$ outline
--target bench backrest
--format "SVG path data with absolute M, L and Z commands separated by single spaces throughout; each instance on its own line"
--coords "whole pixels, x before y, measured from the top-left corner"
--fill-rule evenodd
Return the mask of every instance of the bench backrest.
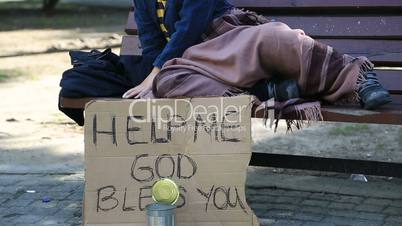
M 395 104 L 402 104 L 402 13 L 402 0 L 341 0 L 333 1 L 311 0 L 231 0 L 234 5 L 238 7 L 255 11 L 267 17 L 273 21 L 279 21 L 288 24 L 290 27 L 303 29 L 307 34 L 324 43 L 331 45 L 340 52 L 350 54 L 354 56 L 362 55 L 367 56 L 374 62 L 381 81 L 388 90 L 392 93 Z M 137 35 L 137 29 L 134 18 L 134 7 L 132 7 L 127 22 L 126 33 L 132 35 Z M 133 39 L 130 39 L 131 48 L 125 52 L 133 52 L 138 47 L 139 43 Z

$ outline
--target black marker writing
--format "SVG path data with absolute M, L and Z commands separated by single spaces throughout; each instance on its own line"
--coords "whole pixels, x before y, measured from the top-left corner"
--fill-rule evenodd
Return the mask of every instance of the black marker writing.
M 220 210 L 226 210 L 228 206 L 227 193 L 227 189 L 226 191 L 225 187 L 221 186 L 221 187 L 216 188 L 213 195 L 213 203 L 216 208 Z M 219 205 L 217 201 L 219 198 L 219 193 L 223 194 L 224 196 L 223 203 Z
M 231 208 L 237 208 L 238 205 L 246 214 L 248 214 L 246 208 L 244 204 L 240 198 L 239 193 L 237 188 L 234 188 L 234 192 L 230 187 L 228 189 L 224 186 L 216 187 L 215 185 L 207 192 L 205 192 L 198 188 L 197 189 L 197 190 L 202 196 L 206 198 L 205 211 L 206 212 L 208 212 L 208 207 L 211 202 L 212 202 L 214 207 L 219 210 L 226 210 L 230 207 Z M 233 203 L 231 199 L 231 194 L 234 194 L 235 200 Z
M 213 192 L 215 186 L 212 186 L 212 187 L 208 193 L 205 192 L 198 188 L 197 189 L 198 192 L 207 199 L 207 201 L 205 207 L 205 212 L 209 211 L 208 210 L 208 207 L 211 196 Z
M 131 127 L 130 124 L 136 120 L 144 120 L 144 117 L 142 116 L 129 116 L 127 117 L 126 128 L 126 136 L 127 142 L 129 145 L 142 144 L 146 144 L 149 142 L 141 141 L 136 141 L 136 140 L 131 138 L 131 135 L 142 130 L 141 129 L 140 127 L 134 127 L 136 126 Z
M 127 198 L 127 187 L 125 188 L 124 197 L 123 204 L 122 208 L 123 212 L 131 211 L 135 211 L 135 210 L 134 206 L 128 206 L 128 207 L 126 206 Z
M 144 166 L 136 168 L 137 163 L 139 159 L 148 157 L 150 155 L 146 154 L 140 154 L 139 156 L 138 154 L 133 162 L 131 169 L 131 177 L 135 180 L 139 182 L 149 182 L 153 180 L 154 178 L 154 173 L 152 168 L 148 166 Z M 138 171 L 142 171 L 149 172 L 149 176 L 142 179 L 141 179 L 136 176 L 136 172 Z
M 140 210 L 143 211 L 145 210 L 145 205 L 143 205 L 144 201 L 144 200 L 148 200 L 150 201 L 152 200 L 152 196 L 151 195 L 147 195 L 143 194 L 143 192 L 148 191 L 148 193 L 152 193 L 150 191 L 152 188 L 152 186 L 147 186 L 140 188 L 140 190 L 138 200 L 139 204 L 138 205 Z
M 97 212 L 99 212 L 99 210 L 106 211 L 107 211 L 111 210 L 115 208 L 119 205 L 119 201 L 114 196 L 116 192 L 116 188 L 113 186 L 104 186 L 106 187 L 99 188 L 97 192 Z M 110 195 L 104 195 L 105 192 L 106 194 L 106 190 L 111 190 L 109 194 Z M 104 207 L 107 205 L 106 202 L 109 203 L 108 207 Z
M 186 155 L 182 154 L 178 154 L 178 164 L 177 177 L 180 179 L 189 179 L 193 177 L 196 173 L 198 169 L 197 163 L 190 157 Z M 190 164 L 192 169 L 192 173 L 188 175 L 184 175 L 182 174 L 183 164 L 183 158 L 187 159 L 187 160 Z
M 227 121 L 227 117 L 232 115 L 237 116 L 239 115 L 239 112 L 235 111 L 229 111 L 223 116 L 221 126 L 221 137 L 223 142 L 240 142 L 240 139 L 236 137 L 234 137 L 230 138 L 226 137 L 225 132 L 226 129 L 234 130 L 235 129 L 239 129 L 240 127 L 241 126 L 237 124 L 235 125 L 226 125 Z
M 175 162 L 172 156 L 168 154 L 164 154 L 162 155 L 157 157 L 156 161 L 155 162 L 155 167 L 156 175 L 160 178 L 172 178 L 175 173 Z M 160 170 L 160 166 L 163 159 L 166 159 L 170 160 L 171 165 L 172 165 L 171 169 L 171 173 L 166 175 L 161 175 Z
M 97 121 L 97 115 L 95 114 L 93 118 L 93 132 L 92 130 L 93 136 L 93 143 L 96 147 L 97 143 L 98 134 L 110 135 L 112 138 L 112 143 L 117 146 L 116 131 L 116 118 L 114 115 L 112 118 L 112 126 L 111 131 L 104 131 L 98 130 Z

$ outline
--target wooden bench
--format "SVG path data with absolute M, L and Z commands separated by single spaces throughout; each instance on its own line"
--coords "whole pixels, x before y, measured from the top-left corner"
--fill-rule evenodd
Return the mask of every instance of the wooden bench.
M 332 1 L 310 0 L 232 0 L 235 6 L 255 11 L 266 16 L 273 21 L 286 22 L 290 27 L 303 29 L 307 34 L 324 43 L 331 45 L 339 51 L 355 56 L 364 55 L 370 58 L 376 65 L 376 71 L 382 84 L 392 93 L 393 102 L 376 111 L 365 111 L 356 106 L 322 106 L 324 121 L 387 124 L 402 125 L 402 17 L 400 13 L 402 9 L 402 1 L 394 0 L 342 0 Z M 287 155 L 260 153 L 254 153 L 249 165 L 337 172 L 350 173 L 356 173 L 385 176 L 402 177 L 402 163 L 395 163 L 372 161 Z M 141 55 L 141 49 L 137 34 L 137 29 L 134 18 L 134 7 L 131 7 L 125 30 L 127 34 L 123 39 L 120 55 Z M 83 109 L 86 103 L 93 98 L 74 99 L 64 98 L 60 100 L 62 107 Z M 253 117 L 261 117 L 263 112 L 255 112 Z

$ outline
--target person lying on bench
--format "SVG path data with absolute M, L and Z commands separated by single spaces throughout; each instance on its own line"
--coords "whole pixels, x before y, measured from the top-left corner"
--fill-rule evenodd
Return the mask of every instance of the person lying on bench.
M 224 0 L 196 1 L 187 0 L 157 1 L 156 13 L 160 32 L 154 31 L 150 32 L 152 24 L 157 30 L 152 18 L 152 1 L 144 1 L 136 0 L 136 13 L 139 32 L 145 53 L 159 44 L 163 33 L 166 45 L 155 61 L 155 69 L 142 83 L 126 92 L 123 97 L 127 98 L 138 97 L 175 97 L 218 96 L 234 95 L 238 93 L 242 93 L 262 80 L 271 81 L 266 88 L 269 97 L 275 97 L 280 100 L 285 100 L 297 96 L 308 99 L 317 99 L 332 103 L 343 100 L 354 101 L 360 100 L 364 109 L 375 109 L 391 101 L 390 95 L 380 84 L 373 70 L 373 64 L 365 57 L 353 57 L 339 53 L 331 47 L 313 40 L 301 30 L 289 28 L 286 24 L 278 22 L 270 22 L 265 18 L 250 12 L 246 12 L 236 9 Z M 275 92 L 275 87 L 281 87 L 285 87 L 282 91 L 291 86 L 290 92 Z M 151 38 L 159 41 L 149 41 L 151 33 L 160 35 Z M 201 44 L 193 45 L 201 40 Z M 295 81 L 296 87 L 291 81 Z
M 65 82 L 73 94 L 80 92 L 80 96 L 103 97 L 121 95 L 125 98 L 146 98 L 155 97 L 160 98 L 214 96 L 228 96 L 248 93 L 256 96 L 261 102 L 273 97 L 278 101 L 294 100 L 291 105 L 296 105 L 304 100 L 314 100 L 323 101 L 333 104 L 340 101 L 360 102 L 365 109 L 375 109 L 391 101 L 389 92 L 381 86 L 373 70 L 373 64 L 365 57 L 354 57 L 339 53 L 331 47 L 313 40 L 301 30 L 289 28 L 285 23 L 271 22 L 266 18 L 250 12 L 237 9 L 225 0 L 196 1 L 192 0 L 134 0 L 135 8 L 135 18 L 143 51 L 141 59 L 124 64 L 124 71 L 130 68 L 129 76 L 110 76 L 106 75 L 66 76 Z

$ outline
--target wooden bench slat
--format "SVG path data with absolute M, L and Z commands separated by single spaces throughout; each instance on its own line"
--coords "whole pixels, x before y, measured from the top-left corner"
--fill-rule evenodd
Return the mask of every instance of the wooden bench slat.
M 327 8 L 354 8 L 358 9 L 367 8 L 393 8 L 395 9 L 402 8 L 402 1 L 396 0 L 383 0 L 379 1 L 365 0 L 358 0 L 360 1 L 352 0 L 338 0 L 334 1 L 312 0 L 269 0 L 271 1 L 263 0 L 231 0 L 230 2 L 236 6 L 242 8 L 257 8 L 260 10 L 268 9 L 287 8 L 320 8 L 318 9 Z
M 336 172 L 350 174 L 358 174 L 382 176 L 393 177 L 402 177 L 402 163 L 395 163 L 382 161 L 362 160 L 335 158 L 312 156 L 307 156 L 283 154 L 278 154 L 258 152 L 253 152 L 250 162 L 250 166 L 272 167 L 292 169 L 311 170 L 319 171 Z
M 402 105 L 398 104 L 389 104 L 376 111 L 369 111 L 361 109 L 359 106 L 322 106 L 321 109 L 324 121 L 337 122 L 343 122 L 364 123 L 385 124 L 389 124 L 402 125 Z M 257 112 L 256 111 L 253 117 L 258 118 L 263 118 L 265 111 L 261 110 Z M 292 115 L 288 117 L 293 118 Z
M 377 39 L 397 39 L 402 40 L 402 16 L 364 17 L 334 16 L 275 16 L 265 15 L 270 19 L 274 21 L 279 21 L 288 24 L 290 27 L 302 29 L 309 35 L 315 38 L 327 38 L 325 39 L 333 38 L 337 39 L 341 38 L 348 39 L 354 38 Z M 137 35 L 137 26 L 135 22 L 133 13 L 130 11 L 125 30 L 127 34 L 133 35 Z
M 374 40 L 355 40 L 323 39 L 319 39 L 317 40 L 332 46 L 340 52 L 350 54 L 354 56 L 367 56 L 378 66 L 402 66 L 402 41 L 398 41 Z M 141 55 L 140 44 L 138 36 L 124 36 L 121 49 L 121 55 Z
M 60 102 L 61 106 L 65 108 L 80 109 L 84 109 L 86 103 L 92 100 L 97 99 L 96 97 L 80 98 L 72 98 L 60 97 Z M 402 95 L 391 95 L 393 100 L 392 104 L 402 106 Z
M 341 38 L 345 38 L 352 39 L 350 38 L 381 39 L 402 39 L 402 16 L 378 16 L 380 17 L 372 16 L 365 17 L 341 16 L 281 16 L 265 15 L 270 19 L 274 21 L 279 21 L 288 24 L 290 27 L 303 29 L 308 34 L 315 38 L 333 38 L 337 39 Z M 134 19 L 134 13 L 130 12 L 128 17 L 125 31 L 128 34 L 133 35 L 137 35 L 137 26 Z
M 142 55 L 141 44 L 138 37 L 133 35 L 131 36 L 123 36 L 122 41 L 122 45 L 120 49 L 120 55 Z
M 369 111 L 363 110 L 358 107 L 325 106 L 322 107 L 322 113 L 325 121 L 342 122 L 371 123 L 384 124 L 391 124 L 402 125 L 402 105 L 389 104 L 389 105 L 383 107 L 377 111 Z M 77 99 L 73 98 L 61 98 L 60 102 L 62 106 L 68 108 L 83 109 L 86 103 L 94 99 L 107 99 L 111 101 L 121 99 L 105 98 L 81 98 Z M 253 117 L 258 118 L 262 118 L 264 114 L 263 111 L 255 112 Z
M 401 67 L 402 65 L 402 53 L 382 53 L 384 54 L 373 55 L 367 54 L 368 58 L 378 66 L 384 66 L 397 67 Z M 361 54 L 350 54 L 353 56 L 361 56 Z
M 402 16 L 369 16 L 365 17 L 359 16 L 274 16 L 266 15 L 270 20 L 282 22 L 293 28 L 303 29 L 306 33 L 314 38 L 331 38 L 338 39 L 342 38 L 347 39 L 356 38 L 363 39 L 402 39 Z
M 72 98 L 60 97 L 59 103 L 60 101 L 60 106 L 63 108 L 80 109 L 84 109 L 86 104 L 92 100 L 97 99 L 93 97 L 81 98 Z
M 398 94 L 402 95 L 402 70 L 399 71 L 395 70 L 376 70 L 379 80 L 383 86 L 389 90 L 392 94 Z
M 374 112 L 374 111 L 364 111 L 357 107 L 354 109 L 356 110 L 345 107 L 343 108 L 336 106 L 330 106 L 322 108 L 322 113 L 325 121 L 341 122 L 362 123 L 388 124 L 402 125 L 402 105 L 397 105 L 390 104 L 383 107 L 378 111 Z M 367 112 L 367 114 L 363 113 Z
M 383 53 L 402 53 L 402 40 L 369 40 L 347 39 L 316 39 L 319 41 L 329 45 L 333 47 L 340 52 L 346 52 L 350 54 L 356 54 L 373 55 Z
M 393 94 L 392 96 L 391 94 L 392 100 L 392 102 L 393 104 L 402 105 L 402 95 L 398 94 Z
M 131 9 L 133 10 L 130 10 L 127 20 L 125 30 L 126 34 L 133 35 L 137 35 L 137 25 L 135 21 L 134 14 L 134 8 Z
M 402 53 L 402 40 L 370 40 L 348 39 L 316 39 L 319 41 L 327 44 L 336 48 L 340 52 L 346 52 L 350 54 L 354 54 L 375 55 L 383 53 Z M 137 33 L 137 30 L 131 30 L 135 33 Z

